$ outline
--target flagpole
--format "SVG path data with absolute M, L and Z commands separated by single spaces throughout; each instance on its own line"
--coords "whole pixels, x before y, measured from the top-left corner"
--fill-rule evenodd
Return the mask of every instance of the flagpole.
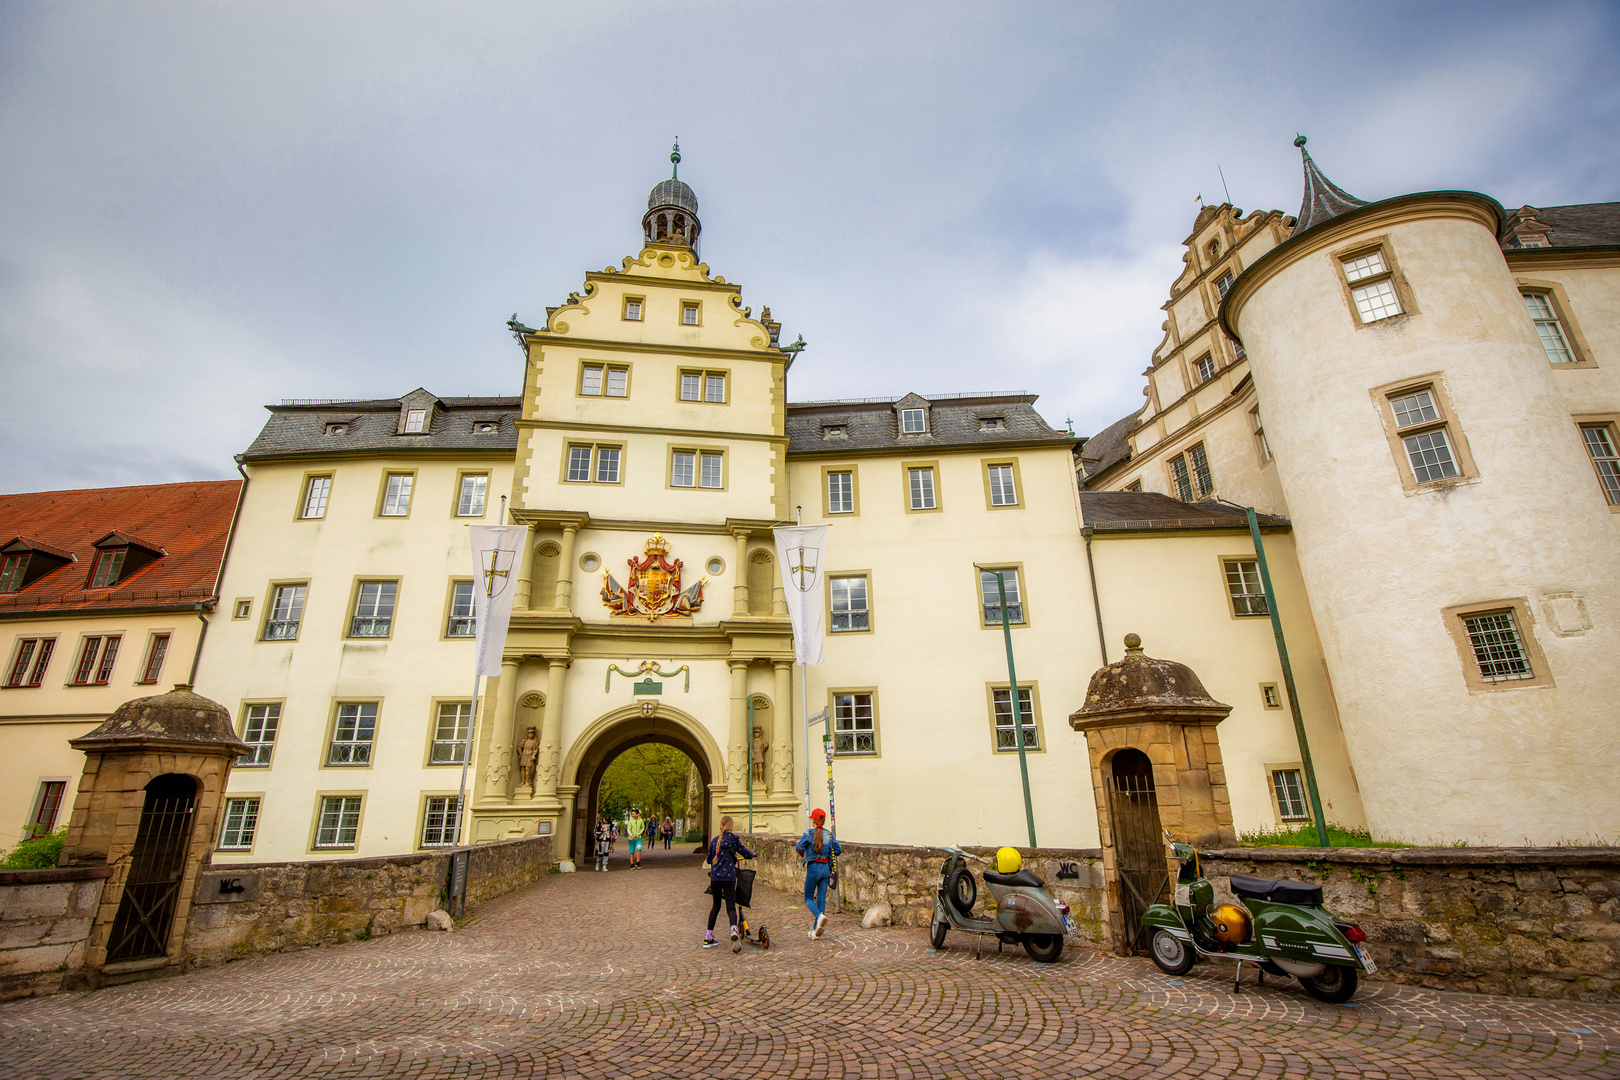
M 478 658 L 475 654 L 475 673 L 472 691 L 468 729 L 463 741 L 463 759 L 457 800 L 457 822 L 456 845 L 460 846 L 465 842 L 466 828 L 469 817 L 466 804 L 467 780 L 478 713 L 479 693 L 481 676 L 477 673 Z M 497 525 L 505 525 L 507 497 L 501 496 L 500 510 Z

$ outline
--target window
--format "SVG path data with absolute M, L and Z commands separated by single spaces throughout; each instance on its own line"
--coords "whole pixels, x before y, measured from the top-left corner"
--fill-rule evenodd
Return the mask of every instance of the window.
M 245 620 L 249 618 L 251 613 L 251 606 L 252 602 L 250 598 L 239 598 L 234 603 L 232 616 L 233 620 Z
M 683 370 L 680 374 L 680 401 L 722 404 L 727 403 L 727 372 L 721 371 Z
M 271 763 L 271 758 L 281 713 L 281 704 L 260 704 L 247 706 L 241 734 L 242 740 L 252 748 L 236 758 L 235 767 L 268 767 Z
M 138 682 L 144 684 L 155 684 L 160 676 L 170 642 L 170 634 L 154 634 L 150 641 L 147 655 L 142 668 L 142 674 Z
M 318 849 L 331 849 L 352 848 L 356 846 L 362 799 L 359 795 L 344 796 L 326 796 L 322 797 L 314 847 Z
M 710 373 L 705 376 L 704 383 L 704 401 L 711 403 L 724 403 L 726 399 L 726 382 L 724 373 Z
M 987 479 L 989 503 L 991 507 L 1018 506 L 1018 498 L 1014 464 L 987 464 Z
M 250 850 L 253 844 L 261 801 L 259 797 L 226 798 L 218 846 L 218 850 L 234 850 L 243 851 Z
M 1345 279 L 1349 283 L 1351 298 L 1362 324 L 1367 324 L 1401 314 L 1403 309 L 1396 288 L 1393 274 L 1381 248 L 1340 260 Z
M 1584 444 L 1596 471 L 1603 491 L 1610 506 L 1620 506 L 1620 455 L 1617 451 L 1617 441 L 1615 435 L 1615 425 L 1608 423 L 1596 424 L 1583 424 L 1580 429 Z
M 458 581 L 452 583 L 450 606 L 445 637 L 474 637 L 476 629 L 473 590 L 473 581 Z
M 408 517 L 414 478 L 413 474 L 403 473 L 391 473 L 386 475 L 385 489 L 380 512 L 380 516 Z
M 55 639 L 48 638 L 20 639 L 6 683 L 6 687 L 37 687 L 41 685 L 54 648 Z
M 937 509 L 937 503 L 933 467 L 916 467 L 908 469 L 909 499 L 909 507 L 912 511 Z
M 326 513 L 332 482 L 332 476 L 310 476 L 306 481 L 304 494 L 299 515 L 301 519 L 322 519 Z
M 1205 355 L 1197 360 L 1194 365 L 1197 384 L 1206 383 L 1215 377 L 1216 365 L 1211 355 Z
M 1139 478 L 1130 483 L 1124 490 L 1128 492 L 1134 492 L 1139 493 L 1143 491 L 1142 480 Z
M 1177 497 L 1185 503 L 1210 496 L 1215 490 L 1210 466 L 1204 444 L 1198 443 L 1188 448 L 1186 452 L 1171 458 L 1169 462 L 1173 484 Z
M 84 639 L 79 659 L 71 681 L 73 685 L 106 685 L 109 680 L 121 639 L 118 635 L 104 637 L 92 636 Z
M 275 586 L 263 634 L 263 640 L 291 640 L 297 638 L 308 587 L 304 584 Z
M 822 435 L 823 439 L 847 439 L 848 435 L 848 428 L 847 424 L 827 424 L 823 426 Z
M 698 401 L 702 399 L 702 383 L 703 377 L 701 372 L 682 372 L 681 379 L 680 400 L 685 401 Z
M 376 725 L 378 706 L 374 703 L 339 704 L 326 764 L 336 766 L 366 765 L 370 763 Z
M 1464 616 L 1463 621 L 1482 681 L 1490 683 L 1528 679 L 1534 675 L 1511 610 L 1500 610 Z
M 628 396 L 628 367 L 620 365 L 582 364 L 581 371 L 579 394 L 583 396 L 601 396 L 623 398 Z
M 1310 816 L 1305 796 L 1300 769 L 1274 769 L 1271 774 L 1278 812 L 1281 819 L 1285 821 L 1308 820 Z
M 925 409 L 904 409 L 901 413 L 901 432 L 905 434 L 926 433 L 926 424 Z
M 1249 411 L 1249 417 L 1252 431 L 1255 441 L 1256 449 L 1262 464 L 1268 463 L 1273 459 L 1265 435 L 1259 407 L 1257 406 Z
M 638 297 L 625 297 L 623 318 L 628 321 L 642 321 L 643 299 Z
M 840 755 L 876 754 L 876 718 L 874 692 L 834 692 L 833 697 L 833 731 L 834 753 Z
M 854 512 L 854 494 L 853 471 L 848 470 L 830 471 L 826 474 L 827 514 L 846 514 Z
M 445 702 L 438 705 L 434 734 L 430 750 L 429 764 L 460 764 L 465 759 L 466 741 L 469 737 L 472 720 L 472 704 L 468 702 Z
M 621 448 L 616 446 L 570 445 L 568 452 L 565 477 L 566 482 L 619 484 Z
M 0 593 L 12 593 L 20 591 L 24 584 L 29 558 L 28 553 L 19 555 L 6 555 L 0 562 Z
M 324 434 L 327 436 L 341 436 L 346 434 L 348 425 L 344 423 L 327 423 L 324 428 Z
M 696 457 L 695 453 L 687 451 L 675 451 L 673 455 L 671 486 L 684 487 L 691 487 L 695 485 L 695 471 Z
M 979 430 L 983 432 L 994 432 L 1007 430 L 1004 417 L 996 416 L 989 417 L 981 417 L 979 423 L 980 423 Z
M 426 421 L 426 410 L 418 409 L 407 410 L 404 428 L 404 433 L 412 434 L 424 432 Z
M 391 633 L 391 625 L 397 596 L 398 582 L 362 582 L 359 586 L 349 637 L 388 637 Z
M 687 301 L 682 303 L 681 310 L 682 314 L 681 319 L 682 324 L 688 326 L 699 326 L 700 308 L 699 303 Z
M 1261 616 L 1270 615 L 1259 572 L 1257 559 L 1229 559 L 1223 561 L 1225 576 L 1234 616 Z
M 716 452 L 704 452 L 699 454 L 699 486 L 703 488 L 718 489 L 723 488 L 723 454 Z
M 1569 341 L 1549 293 L 1534 291 L 1526 291 L 1521 294 L 1526 308 L 1534 324 L 1539 338 L 1549 361 L 1555 363 L 1574 363 L 1577 358 L 1570 346 Z
M 831 611 L 830 630 L 835 633 L 869 630 L 868 581 L 866 575 L 856 576 L 834 576 L 829 579 Z
M 1267 684 L 1260 685 L 1263 707 L 1267 709 L 1278 709 L 1282 708 L 1282 703 L 1279 689 L 1277 684 Z
M 981 569 L 979 574 L 983 626 L 1001 626 L 1003 621 L 1001 592 L 1003 585 L 1005 590 L 1006 620 L 1009 624 L 1018 625 L 1026 622 L 1019 584 L 1019 570 L 1014 567 L 1000 568 L 1000 586 L 996 569 Z
M 99 550 L 92 574 L 90 588 L 109 587 L 117 583 L 127 552 L 125 547 Z
M 484 474 L 469 474 L 462 476 L 457 504 L 456 516 L 465 517 L 481 517 L 484 513 L 488 482 L 488 476 Z
M 1014 723 L 1011 687 L 998 687 L 991 690 L 996 752 L 1017 751 L 1017 730 Z M 1036 722 L 1032 686 L 1019 686 L 1018 693 L 1019 727 L 1022 727 L 1025 750 L 1040 750 L 1040 745 Z
M 715 451 L 674 450 L 672 454 L 671 471 L 671 486 L 688 488 L 696 486 L 701 488 L 717 490 L 724 488 L 723 463 L 723 453 Z
M 1534 621 L 1530 607 L 1523 598 L 1483 602 L 1446 609 L 1443 613 L 1458 651 L 1465 682 L 1470 692 L 1482 692 L 1553 686 L 1551 671 L 1531 629 Z
M 1234 281 L 1234 277 L 1232 271 L 1226 271 L 1218 280 L 1216 284 L 1218 294 L 1221 300 L 1225 299 Z
M 599 447 L 596 452 L 597 462 L 595 473 L 595 482 L 613 484 L 618 483 L 619 477 L 620 449 L 610 447 Z
M 456 845 L 459 819 L 459 799 L 454 796 L 432 796 L 425 800 L 421 847 L 439 847 Z
M 41 783 L 36 810 L 25 831 L 24 839 L 30 839 L 44 836 L 53 831 L 65 795 L 66 781 L 45 781 Z
M 1432 390 L 1424 389 L 1390 399 L 1390 406 L 1415 479 L 1419 485 L 1459 476 L 1459 472 L 1444 425 L 1434 426 L 1441 420 Z M 1428 424 L 1427 430 L 1412 430 Z

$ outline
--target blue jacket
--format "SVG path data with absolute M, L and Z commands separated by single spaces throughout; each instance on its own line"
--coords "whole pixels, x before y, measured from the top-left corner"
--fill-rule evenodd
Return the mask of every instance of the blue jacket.
M 841 846 L 829 829 L 824 831 L 824 841 L 822 850 L 819 854 L 814 851 L 814 827 L 807 830 L 796 845 L 796 850 L 805 864 L 827 861 L 830 856 L 841 855 Z
M 751 859 L 756 857 L 755 853 L 746 847 L 734 833 L 727 832 L 711 841 L 708 851 L 708 860 L 711 864 L 710 879 L 716 881 L 735 881 L 737 877 L 736 857 L 740 853 L 743 857 Z

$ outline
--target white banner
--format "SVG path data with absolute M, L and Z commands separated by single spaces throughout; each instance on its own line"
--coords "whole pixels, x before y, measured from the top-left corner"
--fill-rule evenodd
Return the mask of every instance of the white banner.
M 809 526 L 780 526 L 773 529 L 781 568 L 785 596 L 794 635 L 796 659 L 801 664 L 823 664 L 824 622 L 823 577 L 827 525 Z
M 525 540 L 529 529 L 523 525 L 488 526 L 474 524 L 470 528 L 471 546 L 476 575 L 473 588 L 476 639 L 476 676 L 499 676 Z

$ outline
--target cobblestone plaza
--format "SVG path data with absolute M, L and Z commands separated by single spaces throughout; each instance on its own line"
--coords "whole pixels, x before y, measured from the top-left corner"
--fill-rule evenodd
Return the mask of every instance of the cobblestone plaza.
M 1620 1007 L 1444 993 L 1373 982 L 1347 1007 L 1314 1003 L 1291 982 L 1231 990 L 1231 967 L 1199 965 L 1186 979 L 1168 980 L 1146 960 L 1073 949 L 1052 966 L 1035 965 L 1020 950 L 974 956 L 969 940 L 953 933 L 944 952 L 933 953 L 921 928 L 861 930 L 857 915 L 836 916 L 822 942 L 805 939 L 806 915 L 793 896 L 757 889 L 753 914 L 772 929 L 772 948 L 700 950 L 707 899 L 698 858 L 659 851 L 644 873 L 626 873 L 622 852 L 612 873 L 561 875 L 482 907 L 454 934 L 413 932 L 328 948 L 255 958 L 170 979 L 0 1004 L 0 1075 L 10 1078 L 257 1077 L 839 1077 L 1620 1077 Z

